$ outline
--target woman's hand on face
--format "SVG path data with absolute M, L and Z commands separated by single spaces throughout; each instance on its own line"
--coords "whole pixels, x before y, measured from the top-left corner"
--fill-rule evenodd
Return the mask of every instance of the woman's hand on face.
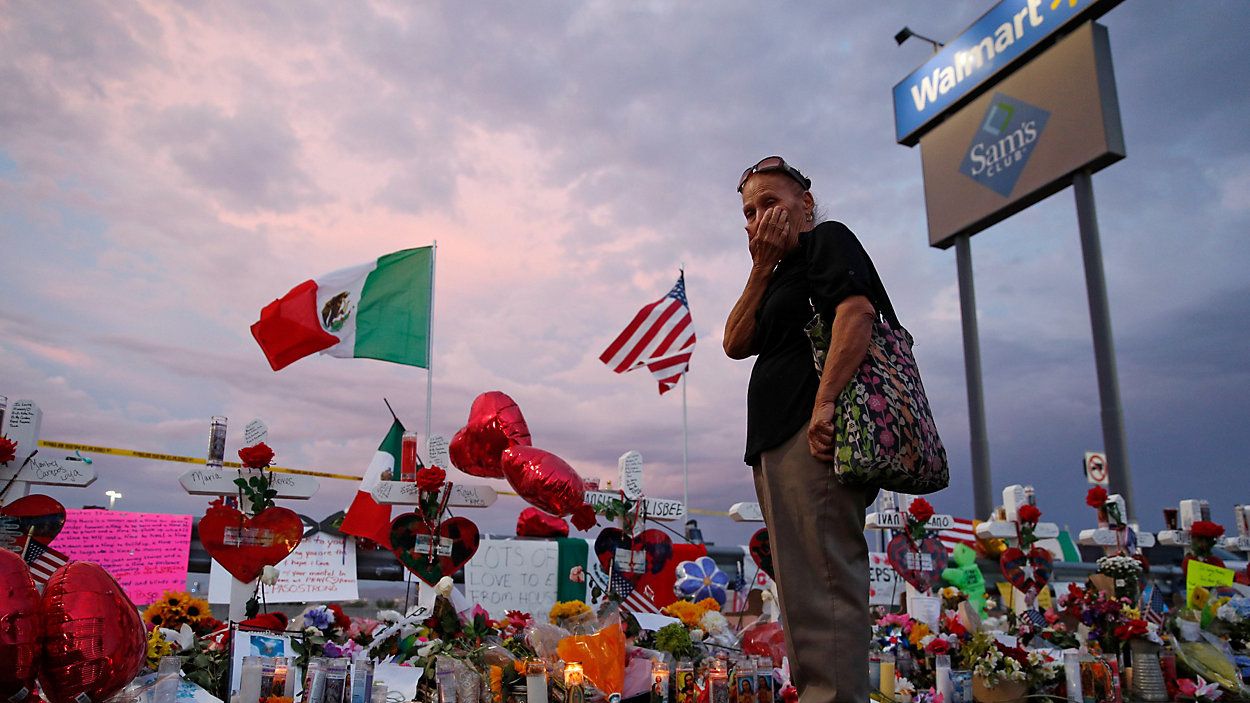
M 749 242 L 749 249 L 754 263 L 758 266 L 774 266 L 797 245 L 797 238 L 789 221 L 789 212 L 783 207 L 771 207 L 763 213 L 755 235 Z
M 834 404 L 820 404 L 814 409 L 808 431 L 809 450 L 813 457 L 826 462 L 834 462 L 834 426 L 833 419 L 836 408 Z

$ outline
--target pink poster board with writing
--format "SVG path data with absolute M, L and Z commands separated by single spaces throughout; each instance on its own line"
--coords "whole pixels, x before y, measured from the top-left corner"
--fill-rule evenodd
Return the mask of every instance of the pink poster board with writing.
M 185 591 L 193 516 L 140 513 L 102 510 L 66 509 L 66 524 L 51 545 L 71 559 L 97 563 L 116 579 L 134 603 L 141 606 L 155 602 L 165 590 Z

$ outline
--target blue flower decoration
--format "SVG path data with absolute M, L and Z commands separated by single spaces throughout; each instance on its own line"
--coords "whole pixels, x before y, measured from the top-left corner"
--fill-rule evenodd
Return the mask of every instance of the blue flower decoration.
M 704 556 L 692 561 L 685 561 L 678 564 L 675 572 L 676 576 L 674 591 L 677 596 L 690 599 L 696 602 L 705 598 L 712 598 L 722 605 L 725 603 L 730 579 L 716 564 L 712 558 Z

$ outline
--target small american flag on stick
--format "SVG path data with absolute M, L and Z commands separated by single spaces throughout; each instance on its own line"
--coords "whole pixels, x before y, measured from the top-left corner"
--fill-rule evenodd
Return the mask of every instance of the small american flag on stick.
M 43 545 L 28 535 L 20 539 L 17 544 L 18 552 L 27 564 L 33 579 L 37 585 L 43 586 L 57 569 L 69 563 L 69 558 L 49 546 Z
M 684 284 L 683 271 L 672 290 L 661 299 L 642 308 L 628 325 L 600 356 L 600 360 L 617 373 L 624 373 L 644 366 L 650 370 L 658 382 L 661 395 L 673 388 L 687 371 L 696 340 Z

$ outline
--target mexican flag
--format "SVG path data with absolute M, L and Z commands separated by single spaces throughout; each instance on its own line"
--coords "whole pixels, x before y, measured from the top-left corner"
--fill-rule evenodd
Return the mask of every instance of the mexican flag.
M 367 538 L 390 549 L 391 506 L 377 503 L 371 495 L 371 490 L 382 480 L 392 479 L 395 468 L 400 465 L 401 444 L 405 428 L 396 418 L 374 456 L 358 488 L 357 493 L 346 513 L 340 529 L 345 534 Z
M 259 320 L 251 326 L 251 331 L 275 372 L 316 351 L 340 358 L 369 358 L 428 368 L 430 325 L 432 311 L 434 247 L 422 247 L 394 252 L 369 263 L 339 270 L 300 284 L 262 309 Z

